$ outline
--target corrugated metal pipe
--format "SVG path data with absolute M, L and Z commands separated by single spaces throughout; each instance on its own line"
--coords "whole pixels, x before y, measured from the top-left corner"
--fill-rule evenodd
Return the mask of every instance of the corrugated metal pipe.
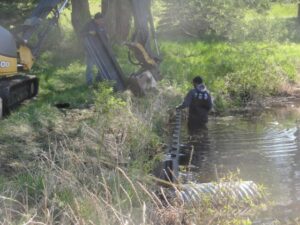
M 174 195 L 187 204 L 202 204 L 208 201 L 214 206 L 223 205 L 229 202 L 236 205 L 244 204 L 257 203 L 261 201 L 264 198 L 258 186 L 252 181 L 241 181 L 239 182 L 232 182 L 210 183 L 200 183 L 202 184 L 195 183 L 183 184 L 182 187 L 175 189 Z

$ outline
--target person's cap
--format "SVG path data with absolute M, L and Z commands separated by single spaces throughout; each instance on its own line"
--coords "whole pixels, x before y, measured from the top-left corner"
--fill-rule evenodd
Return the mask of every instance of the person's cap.
M 102 13 L 99 12 L 95 14 L 94 19 L 103 19 L 104 17 Z
M 197 76 L 193 78 L 193 83 L 200 84 L 204 83 L 203 82 L 203 79 L 199 76 Z

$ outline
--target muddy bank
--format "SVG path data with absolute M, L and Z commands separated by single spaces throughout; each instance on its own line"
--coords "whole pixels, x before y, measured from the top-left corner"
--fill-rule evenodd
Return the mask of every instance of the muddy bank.
M 300 104 L 300 84 L 291 84 L 287 86 L 281 92 L 276 95 L 271 96 L 262 98 L 256 98 L 252 101 L 248 102 L 243 106 L 234 108 L 230 108 L 226 110 L 223 112 L 212 112 L 211 115 L 218 116 L 232 116 L 239 115 L 252 116 L 256 116 L 260 114 L 266 110 L 269 110 L 273 108 L 292 107 L 292 109 L 296 105 Z

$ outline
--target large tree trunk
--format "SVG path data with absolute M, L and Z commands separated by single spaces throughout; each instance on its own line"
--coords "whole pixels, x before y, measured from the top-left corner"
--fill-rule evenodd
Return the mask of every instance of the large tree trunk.
M 297 17 L 299 23 L 300 21 L 300 3 L 298 3 L 298 12 Z
M 72 6 L 72 10 L 71 19 L 74 30 L 78 37 L 80 36 L 80 32 L 83 27 L 86 23 L 87 21 L 91 19 L 91 16 L 89 8 L 89 4 L 88 0 L 71 0 Z
M 129 33 L 131 21 L 131 14 L 132 16 L 131 9 L 130 0 L 102 0 L 102 12 L 104 13 L 107 27 L 108 33 L 111 39 L 112 40 L 118 42 L 125 41 L 127 38 Z

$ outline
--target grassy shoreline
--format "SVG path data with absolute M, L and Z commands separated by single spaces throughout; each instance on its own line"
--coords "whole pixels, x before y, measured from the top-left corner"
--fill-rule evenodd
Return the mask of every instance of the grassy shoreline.
M 11 115 L 0 122 L 2 128 L 0 133 L 1 151 L 1 166 L 10 172 L 0 175 L 0 204 L 2 209 L 0 213 L 1 223 L 21 224 L 31 220 L 42 224 L 69 223 L 76 220 L 85 221 L 92 221 L 96 224 L 113 224 L 111 217 L 117 224 L 128 220 L 134 223 L 145 220 L 151 225 L 151 220 L 141 212 L 144 206 L 157 208 L 155 210 L 147 209 L 147 215 L 153 211 L 161 214 L 155 224 L 159 224 L 166 219 L 165 214 L 176 216 L 176 220 L 181 220 L 184 213 L 183 207 L 180 214 L 175 214 L 172 208 L 154 207 L 151 199 L 145 190 L 156 190 L 155 183 L 148 181 L 145 177 L 160 158 L 165 138 L 168 134 L 167 126 L 169 117 L 169 110 L 181 100 L 182 94 L 179 88 L 164 81 L 159 88 L 159 92 L 144 98 L 135 98 L 130 92 L 114 93 L 108 84 L 101 84 L 99 88 L 91 90 L 84 86 L 84 65 L 75 63 L 64 69 L 50 70 L 51 76 L 46 73 L 41 76 L 41 85 L 42 89 L 37 99 L 30 101 L 15 111 Z M 67 101 L 71 105 L 71 109 L 57 109 L 54 104 Z M 131 216 L 127 215 L 127 208 L 133 208 Z M 131 185 L 140 182 L 143 186 Z M 71 82 L 61 82 L 62 78 Z M 105 199 L 101 199 L 104 193 Z M 145 197 L 136 197 L 141 195 Z
M 197 218 L 205 224 L 217 214 L 222 224 L 251 224 L 250 220 L 242 215 L 234 215 L 230 207 L 225 209 L 201 208 L 184 209 L 181 205 L 161 206 L 153 195 L 157 187 L 153 181 L 148 179 L 147 175 L 161 158 L 165 141 L 168 134 L 168 126 L 169 114 L 182 99 L 187 90 L 191 87 L 191 79 L 196 75 L 201 75 L 214 98 L 216 111 L 228 113 L 235 109 L 243 109 L 252 101 L 262 101 L 267 97 L 287 94 L 287 87 L 299 82 L 300 44 L 273 40 L 228 42 L 187 39 L 172 41 L 163 39 L 160 43 L 164 59 L 161 65 L 163 80 L 159 83 L 158 93 L 141 98 L 136 98 L 128 91 L 121 93 L 114 93 L 108 83 L 103 83 L 93 90 L 87 88 L 84 77 L 85 67 L 82 57 L 75 57 L 77 43 L 70 41 L 73 36 L 69 34 L 62 44 L 60 51 L 55 50 L 44 53 L 35 66 L 34 72 L 40 78 L 41 90 L 37 99 L 27 102 L 5 119 L 0 121 L 0 207 L 0 224 L 122 224 L 167 224 L 171 222 L 180 224 L 185 216 L 196 217 L 201 214 L 204 218 Z M 128 76 L 137 68 L 129 64 L 124 48 L 116 48 L 119 62 Z M 60 109 L 54 106 L 58 103 L 70 103 L 70 109 Z M 272 35 L 273 24 L 268 32 Z M 204 214 L 210 215 L 205 219 Z
M 6 211 L 1 211 L 2 223 L 19 224 L 32 220 L 43 224 L 68 223 L 76 221 L 91 221 L 95 224 L 102 224 L 100 220 L 107 224 L 113 219 L 116 223 L 123 223 L 127 220 L 133 223 L 139 223 L 146 220 L 148 224 L 155 223 L 144 216 L 143 207 L 153 207 L 151 199 L 145 190 L 155 190 L 155 185 L 145 179 L 146 175 L 153 167 L 163 152 L 162 148 L 165 138 L 168 134 L 167 126 L 169 112 L 182 98 L 189 85 L 189 79 L 193 73 L 185 77 L 181 85 L 175 81 L 181 76 L 171 78 L 172 73 L 166 74 L 165 78 L 160 85 L 158 93 L 142 98 L 136 98 L 128 91 L 121 93 L 113 93 L 109 85 L 104 83 L 94 90 L 88 89 L 84 84 L 84 65 L 75 61 L 69 67 L 46 71 L 40 77 L 42 90 L 38 98 L 25 104 L 14 112 L 10 116 L 0 122 L 2 129 L 0 135 L 2 162 L 13 174 L 1 174 L 0 179 L 0 202 Z M 183 60 L 183 65 L 197 72 L 198 61 L 190 60 L 202 55 L 192 56 L 193 52 L 187 47 L 188 57 L 182 57 L 186 52 L 176 44 L 171 44 L 171 51 L 163 50 L 178 60 Z M 180 221 L 185 213 L 183 208 L 180 214 L 173 214 L 172 208 L 157 208 L 159 213 L 175 216 Z M 223 221 L 240 221 L 236 224 L 251 224 L 248 220 L 235 214 L 234 218 L 225 216 Z M 70 102 L 71 108 L 66 110 L 56 108 L 55 104 L 61 102 Z M 221 44 L 215 48 L 223 50 L 214 54 L 221 54 L 228 46 Z M 166 70 L 171 59 L 167 59 L 161 70 Z M 210 77 L 206 77 L 210 89 L 210 84 L 214 84 Z M 156 224 L 161 224 L 166 217 L 162 216 Z M 212 48 L 200 42 L 201 48 Z M 197 215 L 199 211 L 195 209 L 191 216 Z M 173 71 L 181 71 L 176 67 L 172 67 Z M 177 51 L 172 52 L 176 46 Z M 177 61 L 177 66 L 182 63 Z M 129 215 L 127 209 L 131 209 Z

